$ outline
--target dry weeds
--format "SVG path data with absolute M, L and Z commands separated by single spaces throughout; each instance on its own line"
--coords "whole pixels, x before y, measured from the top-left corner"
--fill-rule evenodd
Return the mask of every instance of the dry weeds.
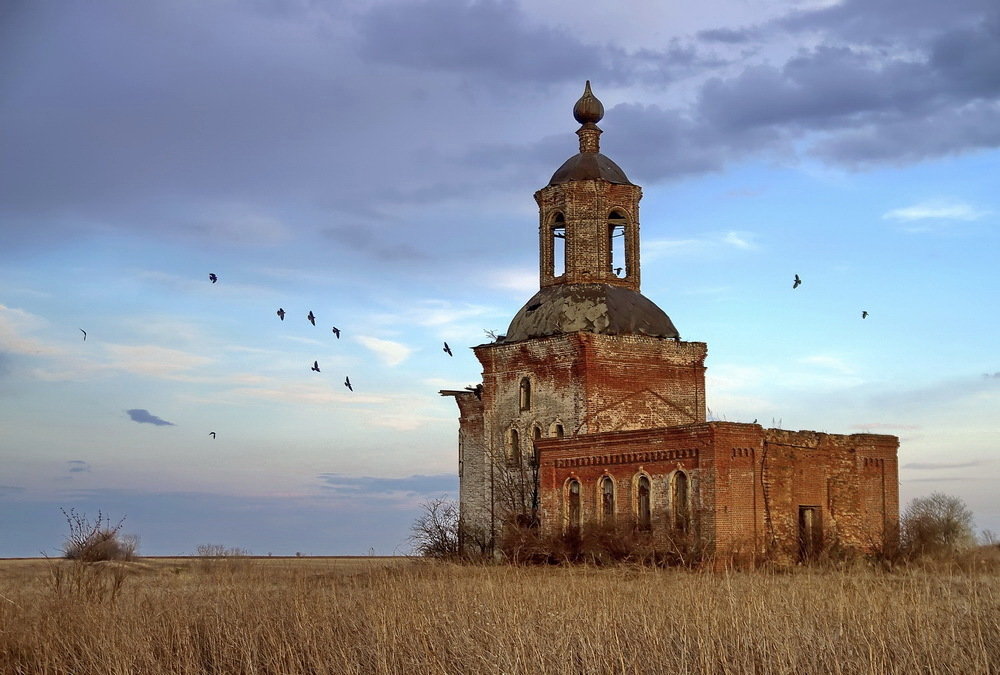
M 71 562 L 0 562 L 0 673 L 277 673 L 778 673 L 992 673 L 1000 663 L 1000 579 L 995 566 L 977 570 L 947 568 L 880 572 L 867 567 L 836 571 L 799 569 L 784 573 L 716 573 L 630 568 L 461 566 L 423 562 L 234 559 L 218 562 L 146 559 L 138 563 L 106 566 L 88 574 L 127 574 L 115 592 L 74 593 L 71 586 L 56 588 L 51 565 L 65 566 L 64 578 L 72 578 Z

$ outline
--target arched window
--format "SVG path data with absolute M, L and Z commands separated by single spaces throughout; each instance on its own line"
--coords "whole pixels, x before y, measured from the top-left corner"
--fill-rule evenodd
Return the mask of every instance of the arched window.
M 607 224 L 607 237 L 608 263 L 607 268 L 614 276 L 622 278 L 627 276 L 629 272 L 629 267 L 626 252 L 626 229 L 627 219 L 624 213 L 618 210 L 614 210 L 609 214 Z
M 537 449 L 533 443 L 530 450 L 530 457 L 533 464 L 537 466 L 539 458 Z M 533 440 L 538 440 L 542 438 L 542 430 L 537 424 L 532 427 L 532 436 Z
M 551 273 L 553 277 L 559 277 L 566 273 L 566 229 L 564 217 L 562 213 L 557 213 L 553 219 L 551 227 L 551 239 L 552 261 Z
M 689 493 L 688 476 L 684 471 L 677 470 L 672 478 L 671 485 L 671 503 L 674 528 L 683 531 L 687 531 L 689 522 L 689 511 L 688 507 L 689 499 Z
M 554 422 L 550 427 L 549 431 L 549 435 L 556 438 L 564 438 L 564 430 L 563 426 L 561 422 Z
M 523 377 L 520 382 L 519 391 L 519 405 L 521 411 L 526 411 L 531 409 L 531 380 L 527 377 Z
M 613 523 L 615 515 L 615 505 L 614 482 L 609 476 L 604 476 L 600 481 L 601 509 L 602 519 L 604 523 Z
M 581 520 L 581 487 L 579 481 L 575 479 L 571 479 L 567 486 L 568 498 L 567 511 L 569 532 L 575 534 L 579 532 Z
M 514 466 L 519 465 L 521 461 L 521 453 L 519 433 L 516 429 L 511 429 L 509 433 L 509 441 L 507 457 L 508 464 Z
M 640 530 L 649 530 L 651 527 L 651 511 L 650 507 L 651 499 L 650 495 L 651 491 L 649 478 L 643 474 L 639 476 L 637 484 L 637 500 L 636 504 L 637 514 L 637 525 Z

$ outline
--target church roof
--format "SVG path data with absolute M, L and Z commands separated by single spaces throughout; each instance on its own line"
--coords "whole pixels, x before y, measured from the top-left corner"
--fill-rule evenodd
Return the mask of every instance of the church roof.
M 654 303 L 638 292 L 610 284 L 557 284 L 543 288 L 534 295 L 515 316 L 508 329 L 504 342 L 512 342 L 537 337 L 578 332 L 588 332 L 609 335 L 624 335 L 635 334 L 666 338 L 678 338 L 679 334 L 668 316 Z

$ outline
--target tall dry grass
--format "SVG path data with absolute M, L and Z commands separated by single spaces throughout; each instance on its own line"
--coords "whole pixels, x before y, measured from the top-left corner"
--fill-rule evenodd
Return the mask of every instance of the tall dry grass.
M 54 588 L 51 570 L 42 564 L 0 564 L 0 673 L 639 673 L 992 673 L 1000 666 L 1000 577 L 995 571 L 946 569 L 881 572 L 864 567 L 837 571 L 796 570 L 789 573 L 716 573 L 634 568 L 460 566 L 414 561 L 387 567 L 385 562 L 233 560 L 217 564 L 200 561 L 133 562 L 115 595 L 82 595 Z

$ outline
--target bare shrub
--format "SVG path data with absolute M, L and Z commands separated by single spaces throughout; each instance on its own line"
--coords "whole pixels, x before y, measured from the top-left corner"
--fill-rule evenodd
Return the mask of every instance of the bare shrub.
M 138 537 L 134 535 L 122 535 L 121 530 L 125 521 L 125 515 L 115 524 L 99 510 L 93 522 L 86 515 L 71 508 L 69 510 L 61 509 L 69 528 L 69 533 L 62 546 L 63 556 L 68 559 L 87 563 L 112 560 L 121 560 L 128 561 L 134 558 L 138 548 Z
M 910 503 L 900 518 L 901 538 L 901 549 L 907 558 L 936 557 L 947 557 L 971 548 L 975 543 L 973 524 L 973 515 L 961 498 L 936 492 L 927 497 L 914 498 Z
M 459 505 L 453 500 L 443 496 L 427 501 L 421 505 L 421 513 L 411 527 L 410 541 L 416 553 L 422 556 L 443 559 L 456 558 L 460 555 L 459 538 Z

